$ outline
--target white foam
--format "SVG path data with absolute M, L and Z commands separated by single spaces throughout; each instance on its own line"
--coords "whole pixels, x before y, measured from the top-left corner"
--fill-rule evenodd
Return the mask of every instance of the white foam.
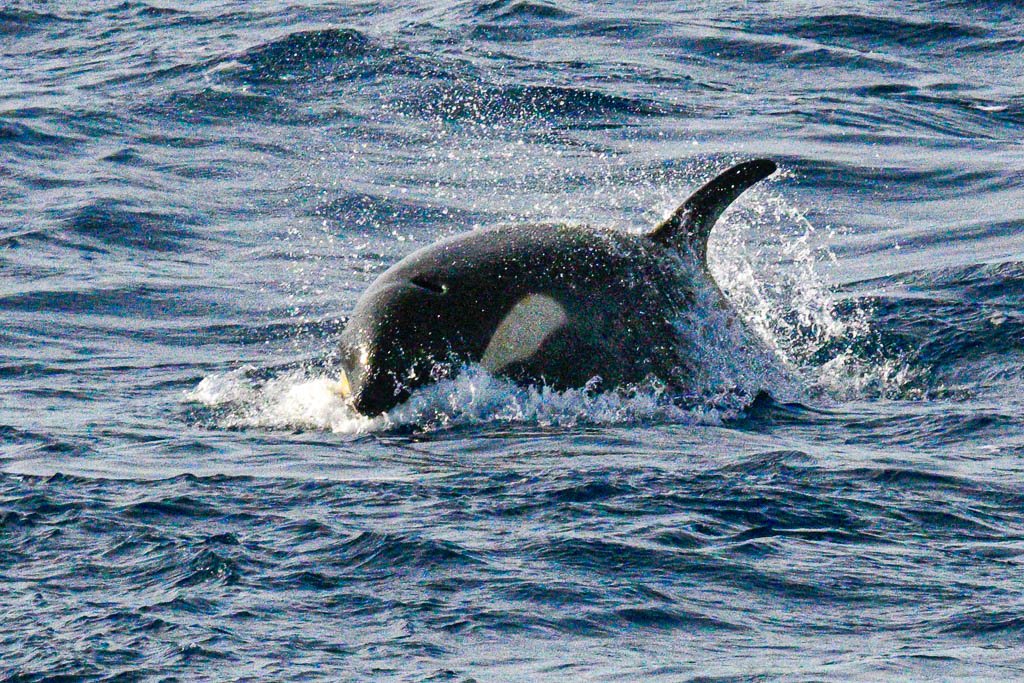
M 261 380 L 248 368 L 208 376 L 184 396 L 185 400 L 211 408 L 217 426 L 224 428 L 249 428 L 317 430 L 354 434 L 411 426 L 427 430 L 466 425 L 497 423 L 519 423 L 566 427 L 582 424 L 623 424 L 653 421 L 711 424 L 720 424 L 723 419 L 738 415 L 737 407 L 731 404 L 732 396 L 723 396 L 722 405 L 704 404 L 687 408 L 675 406 L 658 386 L 626 391 L 592 392 L 586 388 L 561 391 L 542 386 L 525 387 L 492 375 L 478 366 L 466 366 L 455 378 L 424 387 L 414 392 L 409 400 L 380 417 L 368 418 L 353 412 L 333 390 L 335 379 L 328 373 L 296 371 L 268 380 Z
M 185 400 L 214 409 L 217 425 L 223 428 L 312 429 L 351 433 L 372 429 L 374 421 L 350 410 L 334 391 L 336 378 L 295 371 L 267 380 L 262 380 L 255 376 L 252 367 L 247 366 L 231 372 L 215 374 L 205 378 L 192 390 L 185 394 Z

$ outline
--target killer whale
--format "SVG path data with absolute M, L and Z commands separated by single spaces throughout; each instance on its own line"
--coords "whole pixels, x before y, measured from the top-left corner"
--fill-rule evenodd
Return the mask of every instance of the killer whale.
M 703 279 L 712 285 L 722 307 L 728 305 L 707 267 L 707 244 L 714 224 L 726 208 L 749 187 L 774 173 L 777 167 L 771 160 L 759 159 L 732 166 L 697 190 L 668 218 L 645 235 L 579 225 L 521 225 L 486 228 L 450 237 L 413 252 L 380 275 L 361 296 L 339 339 L 340 373 L 337 390 L 357 412 L 370 416 L 383 413 L 406 400 L 413 389 L 455 375 L 466 363 L 477 363 L 493 373 L 521 382 L 543 383 L 559 389 L 581 387 L 599 380 L 603 388 L 630 385 L 654 378 L 674 388 L 684 388 L 696 369 L 672 320 L 694 303 L 694 289 Z

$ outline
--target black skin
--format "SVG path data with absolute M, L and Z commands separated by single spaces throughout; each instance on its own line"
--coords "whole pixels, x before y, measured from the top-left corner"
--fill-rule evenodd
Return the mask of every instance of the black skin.
M 413 389 L 452 375 L 465 363 L 479 362 L 501 321 L 524 296 L 540 293 L 559 303 L 566 313 L 566 324 L 545 339 L 538 350 L 528 358 L 502 368 L 501 374 L 523 383 L 543 383 L 558 389 L 584 386 L 596 376 L 604 388 L 634 384 L 653 378 L 682 389 L 691 373 L 686 350 L 671 321 L 692 302 L 693 277 L 712 279 L 704 264 L 707 237 L 716 218 L 747 187 L 775 171 L 774 163 L 762 159 L 733 167 L 695 193 L 671 218 L 646 236 L 584 226 L 532 225 L 489 228 L 450 237 L 412 253 L 381 275 L 361 297 L 341 337 L 341 359 L 348 386 L 348 400 L 359 413 L 373 416 L 387 411 L 407 399 Z M 698 268 L 681 267 L 681 262 L 697 263 Z

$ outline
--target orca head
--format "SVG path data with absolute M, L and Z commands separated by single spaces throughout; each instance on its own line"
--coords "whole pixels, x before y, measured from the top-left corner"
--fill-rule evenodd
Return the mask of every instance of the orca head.
M 482 368 L 496 375 L 537 377 L 527 370 L 533 357 L 544 347 L 545 342 L 570 322 L 562 304 L 547 293 L 533 293 L 500 277 L 501 268 L 463 243 L 464 248 L 452 266 L 451 252 L 429 248 L 410 256 L 379 277 L 361 297 L 340 339 L 342 372 L 337 385 L 339 392 L 357 412 L 368 416 L 379 415 L 404 402 L 415 388 L 454 376 L 465 363 L 479 363 Z
M 342 374 L 339 382 L 340 392 L 353 408 L 361 414 L 372 416 L 384 413 L 407 399 L 413 389 L 449 376 L 468 352 L 457 318 L 460 311 L 459 302 L 452 300 L 447 282 L 429 274 L 394 273 L 389 271 L 376 281 L 359 301 L 340 339 Z

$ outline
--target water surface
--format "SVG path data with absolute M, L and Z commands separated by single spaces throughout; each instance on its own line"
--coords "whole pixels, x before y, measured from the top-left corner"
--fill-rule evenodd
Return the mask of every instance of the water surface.
M 677 3 L 555 2 L 334 3 L 20 2 L 0 8 L 0 594 L 2 680 L 746 680 L 1011 679 L 1024 675 L 1024 428 L 1024 146 L 1024 11 L 1014 2 Z M 423 392 L 383 421 L 356 418 L 329 392 L 335 342 L 360 292 L 394 260 L 445 235 L 504 221 L 568 221 L 646 230 L 722 167 L 754 156 L 777 159 L 784 172 L 725 214 L 710 248 L 716 279 L 777 360 L 767 365 L 713 322 L 702 329 L 709 347 L 702 405 L 680 409 L 655 393 L 586 395 L 516 387 L 477 371 Z M 768 384 L 775 401 L 752 404 L 734 389 Z

